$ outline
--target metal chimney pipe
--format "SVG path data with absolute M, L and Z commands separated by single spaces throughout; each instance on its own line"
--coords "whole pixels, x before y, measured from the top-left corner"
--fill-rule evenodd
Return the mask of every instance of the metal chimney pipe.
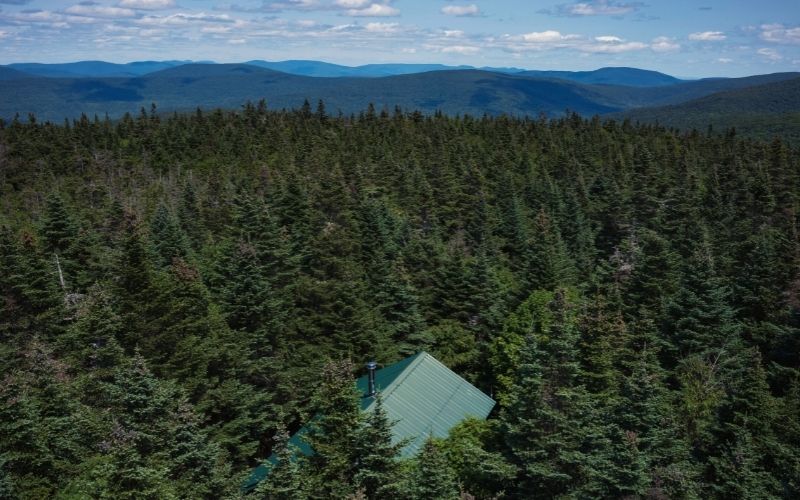
M 375 371 L 377 367 L 377 363 L 375 361 L 371 361 L 366 364 L 368 371 L 368 390 L 367 397 L 373 397 L 376 395 L 375 376 Z

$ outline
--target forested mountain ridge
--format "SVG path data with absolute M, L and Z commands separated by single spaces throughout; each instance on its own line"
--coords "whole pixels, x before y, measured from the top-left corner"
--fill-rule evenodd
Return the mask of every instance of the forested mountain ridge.
M 175 67 L 136 78 L 71 79 L 41 78 L 17 82 L 0 80 L 0 116 L 10 119 L 18 112 L 24 117 L 31 112 L 39 119 L 60 122 L 66 117 L 79 117 L 81 113 L 119 118 L 127 112 L 136 113 L 141 106 L 148 108 L 154 102 L 162 112 L 191 111 L 198 107 L 238 109 L 247 100 L 266 99 L 272 109 L 300 107 L 306 99 L 322 98 L 333 113 L 356 113 L 372 103 L 381 108 L 407 107 L 431 113 L 438 111 L 449 113 L 537 115 L 541 113 L 563 114 L 566 108 L 588 115 L 616 111 L 622 108 L 591 87 L 567 81 L 534 79 L 477 70 L 453 70 L 375 78 L 317 78 L 293 75 L 255 66 L 236 64 L 193 64 Z
M 515 74 L 522 76 L 528 76 L 563 79 L 590 84 L 602 84 L 641 87 L 658 87 L 682 83 L 680 79 L 658 72 L 626 67 L 607 67 L 592 71 L 547 71 L 527 70 Z
M 13 121 L 0 126 L 0 457 L 0 497 L 233 498 L 251 466 L 275 448 L 286 458 L 285 432 L 321 414 L 314 460 L 284 463 L 254 497 L 458 498 L 460 488 L 482 498 L 624 497 L 795 498 L 800 494 L 800 352 L 798 282 L 798 210 L 800 153 L 779 141 L 757 142 L 730 134 L 717 137 L 570 115 L 555 120 L 365 111 L 350 117 L 329 116 L 322 104 L 288 112 L 268 111 L 263 103 L 234 112 L 204 111 L 168 117 L 145 111 L 114 122 L 84 118 L 62 125 Z M 467 422 L 445 441 L 428 443 L 415 461 L 398 466 L 379 412 L 365 424 L 353 409 L 352 366 L 325 359 L 389 363 L 423 349 L 499 400 L 499 410 L 486 424 Z
M 376 63 L 357 66 L 349 66 L 313 60 L 296 60 L 268 61 L 256 59 L 243 63 L 296 75 L 319 77 L 377 77 L 445 70 L 459 70 L 476 69 L 510 74 L 543 73 L 547 76 L 588 83 L 611 83 L 623 85 L 642 86 L 661 85 L 680 82 L 679 79 L 661 73 L 635 68 L 601 68 L 591 71 L 533 71 L 510 67 L 476 67 L 467 65 L 451 66 L 442 64 Z M 171 67 L 187 64 L 210 63 L 206 61 L 136 61 L 123 64 L 100 61 L 79 61 L 68 63 L 14 63 L 4 66 L 32 75 L 50 77 L 95 77 L 113 76 L 122 77 L 139 76 Z
M 710 126 L 719 131 L 734 128 L 738 133 L 767 140 L 777 136 L 795 145 L 800 144 L 800 78 L 791 79 L 721 92 L 680 104 L 655 108 L 647 108 L 632 110 L 620 113 L 621 117 L 685 129 L 706 129 Z
M 357 77 L 320 78 L 287 73 L 249 64 L 207 64 L 194 63 L 180 65 L 134 77 L 78 78 L 51 78 L 28 76 L 7 68 L 0 68 L 0 117 L 8 121 L 18 114 L 24 120 L 32 113 L 37 119 L 57 122 L 78 117 L 82 114 L 117 119 L 127 113 L 136 114 L 142 107 L 149 109 L 154 102 L 161 112 L 190 112 L 197 108 L 239 109 L 243 102 L 265 100 L 271 109 L 296 109 L 305 101 L 325 100 L 331 114 L 359 112 L 371 103 L 378 108 L 392 110 L 396 106 L 431 113 L 441 112 L 449 114 L 536 116 L 543 113 L 551 117 L 562 116 L 567 112 L 576 112 L 584 116 L 602 115 L 638 108 L 679 104 L 726 90 L 738 89 L 798 78 L 799 73 L 781 73 L 741 78 L 680 81 L 662 74 L 627 68 L 605 68 L 592 72 L 557 72 L 509 73 L 471 69 L 454 69 L 369 78 Z M 610 82 L 631 82 L 627 85 L 600 83 Z
M 188 63 L 191 61 L 138 61 L 122 64 L 110 63 L 103 61 L 80 61 L 69 63 L 13 63 L 6 66 L 30 75 L 46 77 L 65 78 L 98 77 L 135 77 Z
M 31 75 L 6 67 L 0 67 L 0 80 L 11 80 L 29 78 Z

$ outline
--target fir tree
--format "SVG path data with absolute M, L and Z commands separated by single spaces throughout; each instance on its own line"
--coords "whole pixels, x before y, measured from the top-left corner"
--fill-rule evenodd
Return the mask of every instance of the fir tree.
M 160 204 L 157 209 L 150 224 L 150 243 L 155 259 L 159 266 L 163 268 L 171 265 L 174 259 L 178 258 L 186 260 L 188 253 L 188 245 L 186 237 L 183 231 L 177 221 L 164 204 Z
M 352 380 L 352 365 L 348 362 L 330 362 L 324 367 L 315 400 L 316 417 L 311 423 L 306 439 L 314 453 L 308 458 L 309 466 L 310 493 L 313 498 L 343 498 L 355 492 L 354 478 L 358 470 L 354 458 L 359 431 L 362 421 L 359 398 Z
M 425 442 L 416 459 L 416 465 L 413 476 L 412 497 L 416 499 L 454 500 L 460 497 L 455 475 L 446 457 L 439 444 L 435 442 L 430 436 Z
M 395 423 L 390 421 L 383 404 L 382 396 L 378 392 L 371 410 L 367 414 L 359 430 L 355 446 L 358 459 L 358 471 L 354 477 L 355 484 L 364 494 L 369 499 L 398 497 L 401 489 L 400 465 L 398 461 L 398 455 L 405 442 L 393 443 L 392 427 Z
M 291 500 L 307 498 L 302 470 L 298 462 L 298 452 L 289 442 L 289 436 L 285 429 L 281 429 L 275 434 L 273 452 L 276 457 L 276 461 L 269 469 L 267 477 L 259 483 L 253 494 L 258 498 L 273 500 Z

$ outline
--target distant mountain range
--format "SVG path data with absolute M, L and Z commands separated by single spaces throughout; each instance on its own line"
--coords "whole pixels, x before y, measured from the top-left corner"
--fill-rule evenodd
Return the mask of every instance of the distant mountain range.
M 9 120 L 17 113 L 24 118 L 31 112 L 40 120 L 60 121 L 86 114 L 117 118 L 155 103 L 162 112 L 193 110 L 198 107 L 236 109 L 248 101 L 265 100 L 271 108 L 295 108 L 307 100 L 314 104 L 321 98 L 331 113 L 356 113 L 372 102 L 378 109 L 399 106 L 404 109 L 455 114 L 499 114 L 559 116 L 567 111 L 661 123 L 669 126 L 707 128 L 710 123 L 718 128 L 737 126 L 745 133 L 764 136 L 774 133 L 793 136 L 798 111 L 800 73 L 780 73 L 740 78 L 713 78 L 697 80 L 681 80 L 662 73 L 632 68 L 603 68 L 588 72 L 532 71 L 509 68 L 481 68 L 407 64 L 379 64 L 351 67 L 315 61 L 250 62 L 242 64 L 189 63 L 185 61 L 148 61 L 120 64 L 94 61 L 59 64 L 19 63 L 0 67 L 0 117 Z
M 370 64 L 353 67 L 312 60 L 290 60 L 274 62 L 259 60 L 253 60 L 242 63 L 295 75 L 318 77 L 366 77 L 373 78 L 435 71 L 458 70 L 481 70 L 493 72 L 562 79 L 584 83 L 601 83 L 618 85 L 653 86 L 675 83 L 681 81 L 674 77 L 653 71 L 630 68 L 603 68 L 593 71 L 570 72 L 566 71 L 531 71 L 518 68 L 494 67 L 476 67 L 467 65 L 453 66 L 438 64 Z M 4 67 L 32 75 L 48 77 L 130 77 L 141 76 L 170 68 L 188 64 L 215 64 L 210 61 L 143 61 L 120 64 L 101 61 L 81 61 L 69 63 L 13 63 Z
M 123 64 L 110 63 L 102 61 L 78 61 L 80 62 L 50 64 L 38 63 L 17 63 L 11 64 L 6 67 L 32 75 L 38 76 L 60 78 L 101 77 L 135 77 L 189 63 L 192 61 L 142 61 Z
M 450 66 L 438 64 L 372 64 L 354 67 L 345 66 L 317 61 L 301 60 L 293 60 L 277 62 L 271 62 L 259 60 L 255 60 L 244 63 L 296 75 L 319 77 L 380 77 L 436 71 L 477 69 L 471 66 Z M 523 71 L 517 68 L 485 68 L 490 71 L 513 73 Z

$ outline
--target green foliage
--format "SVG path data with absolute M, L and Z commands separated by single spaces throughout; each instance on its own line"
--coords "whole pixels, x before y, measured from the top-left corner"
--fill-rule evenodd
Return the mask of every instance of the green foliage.
M 161 204 L 158 207 L 150 225 L 150 243 L 155 257 L 154 261 L 161 267 L 167 267 L 172 264 L 174 259 L 186 259 L 188 252 L 188 245 L 185 234 L 179 224 L 174 217 L 169 211 L 165 205 Z
M 533 335 L 538 342 L 547 338 L 553 321 L 552 310 L 549 306 L 555 296 L 554 292 L 542 290 L 536 290 L 507 318 L 501 333 L 494 338 L 489 346 L 489 359 L 496 377 L 498 398 L 502 403 L 505 395 L 510 389 L 513 382 L 514 373 L 520 365 L 519 351 L 524 343 L 526 336 Z M 561 293 L 568 293 L 574 298 L 574 292 L 567 291 Z M 572 311 L 567 315 L 572 315 L 571 322 L 575 319 Z
M 398 457 L 405 442 L 394 442 L 391 428 L 394 422 L 390 421 L 383 406 L 381 395 L 377 395 L 372 410 L 365 414 L 361 410 L 360 399 L 352 380 L 353 367 L 348 361 L 330 362 L 325 365 L 321 382 L 315 398 L 318 412 L 311 424 L 307 435 L 302 437 L 311 447 L 312 454 L 304 460 L 308 465 L 303 469 L 305 489 L 312 498 L 344 498 L 359 495 L 364 498 L 393 498 L 402 496 L 404 481 Z M 288 467 L 282 464 L 279 456 L 279 467 Z
M 473 418 L 468 418 L 451 430 L 446 440 L 441 441 L 442 447 L 464 491 L 481 498 L 487 498 L 495 495 L 502 494 L 510 489 L 516 474 L 516 468 L 507 461 L 497 448 L 497 444 L 502 439 L 492 421 L 484 421 Z
M 310 490 L 312 497 L 327 498 L 343 498 L 356 492 L 354 478 L 358 471 L 355 460 L 362 417 L 359 401 L 359 396 L 352 381 L 353 366 L 348 361 L 326 363 L 315 399 L 315 405 L 318 417 L 312 422 L 306 439 L 314 453 L 308 459 L 311 483 Z
M 418 455 L 412 474 L 412 482 L 410 497 L 416 499 L 454 500 L 460 497 L 455 474 L 440 443 L 429 436 Z
M 384 408 L 380 392 L 376 397 L 372 409 L 366 416 L 358 433 L 356 448 L 358 456 L 359 471 L 354 475 L 354 480 L 359 490 L 369 499 L 399 497 L 402 489 L 402 479 L 398 456 L 405 443 L 399 442 L 393 443 L 392 426 L 396 423 L 390 420 Z
M 251 465 L 274 451 L 281 459 L 261 491 L 263 497 L 451 498 L 461 491 L 480 497 L 673 498 L 798 497 L 800 461 L 798 375 L 800 366 L 797 208 L 800 154 L 780 140 L 768 143 L 599 120 L 424 115 L 372 108 L 357 116 L 337 116 L 327 108 L 269 112 L 263 103 L 246 105 L 240 113 L 217 111 L 168 116 L 148 111 L 113 122 L 85 118 L 60 126 L 16 121 L 0 128 L 0 368 L 0 495 L 28 498 L 215 498 L 234 495 Z M 352 384 L 352 366 L 340 363 L 324 368 L 326 359 L 396 361 L 423 348 L 499 401 L 489 422 L 467 421 L 412 461 L 398 461 L 389 419 L 379 411 L 363 414 Z M 296 429 L 314 417 L 313 457 L 296 459 L 281 429 Z
M 306 498 L 307 494 L 303 473 L 298 463 L 297 452 L 289 442 L 289 434 L 282 428 L 276 434 L 274 439 L 275 443 L 273 449 L 276 456 L 276 463 L 272 465 L 265 480 L 261 481 L 252 494 L 257 498 L 261 498 L 273 500 L 290 500 Z

